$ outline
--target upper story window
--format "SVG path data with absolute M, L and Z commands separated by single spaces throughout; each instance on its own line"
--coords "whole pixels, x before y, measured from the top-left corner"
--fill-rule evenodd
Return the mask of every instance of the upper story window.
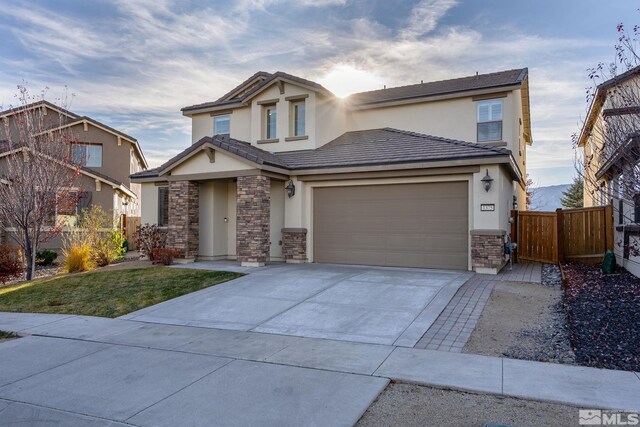
M 292 119 L 293 117 L 292 126 L 292 136 L 306 136 L 306 124 L 305 101 L 303 100 L 300 101 L 292 102 L 291 106 L 292 110 Z
M 489 100 L 477 102 L 477 142 L 502 141 L 502 127 L 503 105 L 502 100 Z
M 277 139 L 277 114 L 276 105 L 274 104 L 265 106 L 264 107 L 264 119 L 265 139 Z
M 226 136 L 230 135 L 230 116 L 231 115 L 227 114 L 220 115 L 214 116 L 213 121 L 213 135 L 226 135 Z
M 93 167 L 102 167 L 102 145 L 76 144 L 73 147 L 73 154 L 74 162 L 82 166 Z

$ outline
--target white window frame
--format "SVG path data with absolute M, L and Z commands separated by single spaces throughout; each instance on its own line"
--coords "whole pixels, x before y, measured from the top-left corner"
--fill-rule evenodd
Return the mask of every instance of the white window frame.
M 229 136 L 230 134 L 230 125 L 231 115 L 229 114 L 221 114 L 213 116 L 213 136 L 220 135 L 225 136 Z M 218 120 L 226 118 L 226 120 L 228 124 L 228 132 L 221 132 L 221 131 L 217 129 Z
M 502 99 L 494 99 L 488 100 L 478 101 L 476 106 L 477 134 L 477 142 L 491 142 L 502 141 L 503 137 L 503 130 L 504 104 Z M 487 123 L 500 123 L 500 134 L 499 138 L 493 139 L 489 138 L 485 139 L 480 139 L 480 125 Z M 480 113 L 482 107 L 488 107 L 488 120 L 481 120 Z M 493 106 L 498 104 L 500 107 L 499 119 L 496 117 L 494 117 L 494 113 Z
M 269 140 L 277 139 L 277 105 L 275 104 L 263 105 L 264 134 L 264 139 Z M 273 123 L 271 123 L 270 116 L 271 111 L 274 117 Z
M 298 137 L 302 136 L 306 136 L 306 102 L 303 98 L 302 100 L 292 101 L 291 104 L 292 114 L 291 112 L 292 119 L 292 123 L 291 136 Z M 300 108 L 298 107 L 302 107 L 302 128 L 299 133 L 299 126 L 298 126 L 300 119 Z

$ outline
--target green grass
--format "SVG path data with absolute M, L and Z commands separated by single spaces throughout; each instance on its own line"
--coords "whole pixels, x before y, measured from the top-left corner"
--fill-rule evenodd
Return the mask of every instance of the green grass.
M 25 283 L 12 287 L 0 288 L 0 311 L 13 312 L 47 313 L 89 315 L 113 318 L 192 292 L 243 276 L 237 273 L 168 268 L 164 267 L 146 268 L 84 273 Z

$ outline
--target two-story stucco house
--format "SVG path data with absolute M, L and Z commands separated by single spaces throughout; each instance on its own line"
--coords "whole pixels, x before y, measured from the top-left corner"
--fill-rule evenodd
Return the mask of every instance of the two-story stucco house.
M 133 175 L 132 180 L 142 184 L 142 223 L 157 223 L 168 228 L 168 244 L 180 250 L 186 259 L 235 259 L 246 265 L 259 265 L 272 260 L 474 270 L 495 273 L 503 266 L 503 242 L 509 226 L 510 209 L 526 207 L 524 181 L 527 144 L 531 143 L 527 68 L 365 92 L 340 99 L 319 84 L 281 72 L 258 72 L 216 101 L 182 108 L 182 113 L 192 119 L 192 145 L 160 167 Z
M 79 194 L 77 206 L 56 207 L 54 222 L 64 225 L 64 231 L 73 227 L 80 211 L 94 205 L 100 205 L 105 212 L 112 212 L 117 219 L 122 214 L 130 216 L 140 216 L 140 198 L 141 186 L 131 181 L 131 174 L 146 170 L 148 166 L 137 140 L 126 134 L 86 116 L 81 116 L 44 100 L 18 108 L 0 112 L 1 125 L 5 127 L 14 147 L 18 144 L 19 137 L 15 121 L 21 111 L 39 109 L 47 131 L 54 132 L 64 130 L 70 134 L 74 142 L 72 149 L 75 163 L 80 165 L 79 176 L 72 191 Z M 13 153 L 9 148 L 10 143 L 0 141 L 0 177 L 7 175 L 5 158 Z M 61 248 L 61 240 L 59 236 L 42 245 L 48 248 Z
M 622 265 L 636 276 L 640 276 L 640 257 L 637 253 L 640 248 L 640 198 L 638 190 L 640 183 L 640 171 L 638 167 L 640 163 L 639 139 L 640 123 L 640 67 L 636 67 L 598 85 L 578 140 L 579 147 L 583 150 L 584 168 L 584 206 L 588 207 L 612 204 L 614 215 L 614 250 L 618 265 Z

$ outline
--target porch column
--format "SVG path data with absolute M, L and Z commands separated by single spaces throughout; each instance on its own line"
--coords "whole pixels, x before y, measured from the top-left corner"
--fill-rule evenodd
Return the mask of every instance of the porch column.
M 199 196 L 198 183 L 189 181 L 171 181 L 169 184 L 169 219 L 167 241 L 167 246 L 175 249 L 181 252 L 181 258 L 188 260 L 193 260 L 198 253 L 199 235 Z
M 506 230 L 471 230 L 471 247 L 472 265 L 474 272 L 486 274 L 497 274 L 505 264 L 504 253 L 504 242 Z
M 237 259 L 243 266 L 262 266 L 268 261 L 270 250 L 270 178 L 263 176 L 246 176 L 237 178 L 236 211 L 236 245 Z

